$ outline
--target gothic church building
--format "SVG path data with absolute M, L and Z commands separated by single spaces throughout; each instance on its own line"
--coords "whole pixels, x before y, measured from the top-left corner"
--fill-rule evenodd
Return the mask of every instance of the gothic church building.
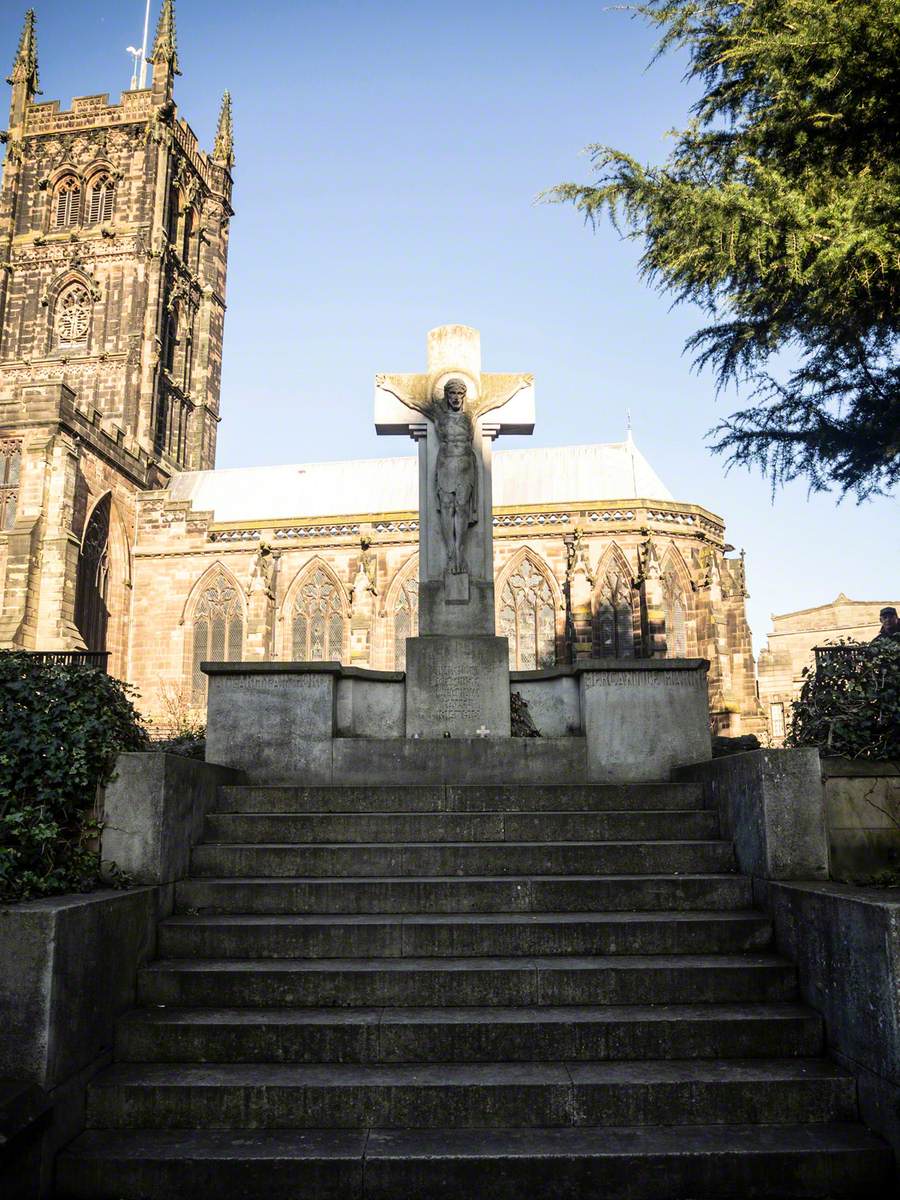
M 329 660 L 386 670 L 403 670 L 406 637 L 417 632 L 417 472 L 414 458 L 215 471 L 215 458 L 234 153 L 230 98 L 225 93 L 213 149 L 205 152 L 173 102 L 173 82 L 179 71 L 173 0 L 163 0 L 152 51 L 152 87 L 127 91 L 112 105 L 105 94 L 76 98 L 68 111 L 40 97 L 34 13 L 27 14 L 9 80 L 12 92 L 0 204 L 0 648 L 107 651 L 110 672 L 137 685 L 145 714 L 163 728 L 202 714 L 205 702 L 203 659 Z M 511 667 L 529 671 L 588 657 L 676 656 L 709 658 L 713 728 L 734 734 L 760 729 L 742 557 L 731 557 L 722 519 L 702 506 L 675 500 L 630 438 L 618 444 L 501 451 L 494 458 L 494 540 L 498 632 L 509 637 Z

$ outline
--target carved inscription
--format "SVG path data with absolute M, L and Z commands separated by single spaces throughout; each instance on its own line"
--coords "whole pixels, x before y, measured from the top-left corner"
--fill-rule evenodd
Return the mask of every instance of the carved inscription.
M 450 718 L 463 718 L 471 714 L 473 701 L 477 693 L 478 683 L 473 664 L 435 664 L 432 675 L 432 694 L 437 702 L 435 706 L 441 715 Z
M 585 673 L 584 686 L 588 688 L 601 687 L 627 687 L 631 688 L 664 687 L 673 687 L 688 688 L 701 685 L 704 675 L 702 671 L 679 671 L 601 671 Z

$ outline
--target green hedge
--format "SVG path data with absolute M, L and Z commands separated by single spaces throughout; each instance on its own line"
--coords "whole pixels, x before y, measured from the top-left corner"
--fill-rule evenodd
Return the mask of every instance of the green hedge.
M 875 760 L 900 760 L 900 643 L 880 638 L 871 643 L 854 648 L 851 653 L 842 653 L 836 646 L 834 654 L 821 654 L 815 671 L 807 668 L 799 699 L 794 702 L 786 744 L 792 746 L 817 746 L 826 754 Z
M 131 699 L 132 689 L 100 671 L 79 666 L 49 665 L 24 652 L 0 651 L 0 901 L 7 902 L 67 892 L 90 890 L 100 882 L 100 859 L 95 846 L 100 828 L 90 815 L 98 786 L 109 780 L 118 751 L 146 749 L 148 739 Z

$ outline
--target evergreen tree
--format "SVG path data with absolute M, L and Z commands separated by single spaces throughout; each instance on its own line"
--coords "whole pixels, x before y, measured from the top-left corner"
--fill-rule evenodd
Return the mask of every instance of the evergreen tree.
M 649 0 L 635 9 L 662 30 L 657 54 L 683 47 L 690 57 L 686 78 L 700 81 L 703 91 L 687 128 L 675 134 L 675 148 L 662 166 L 646 166 L 608 145 L 589 147 L 596 178 L 589 184 L 562 184 L 547 197 L 573 203 L 595 227 L 606 214 L 620 233 L 642 241 L 641 275 L 661 290 L 701 306 L 711 321 L 687 341 L 698 366 L 712 366 L 720 389 L 731 383 L 749 387 L 751 405 L 715 426 L 712 446 L 733 464 L 758 465 L 776 485 L 803 476 L 815 491 L 834 487 L 863 497 L 888 490 L 900 479 L 900 85 L 900 2 L 893 0 Z

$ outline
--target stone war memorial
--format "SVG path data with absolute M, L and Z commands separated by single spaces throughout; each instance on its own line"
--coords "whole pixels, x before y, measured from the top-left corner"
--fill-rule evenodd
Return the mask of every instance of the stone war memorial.
M 381 435 L 406 435 L 417 441 L 419 460 L 419 633 L 406 642 L 405 673 L 346 668 L 338 662 L 205 663 L 202 669 L 210 676 L 207 740 L 211 760 L 245 771 L 258 783 L 286 782 L 301 773 L 312 783 L 361 782 L 401 770 L 417 781 L 460 781 L 482 781 L 485 770 L 495 783 L 564 777 L 581 783 L 665 778 L 674 767 L 710 757 L 706 661 L 686 659 L 589 659 L 573 665 L 511 672 L 508 640 L 495 632 L 491 455 L 493 441 L 505 433 L 531 433 L 534 426 L 534 384 L 530 375 L 482 374 L 479 332 L 456 324 L 432 330 L 428 336 L 428 371 L 418 375 L 377 375 L 375 391 L 375 425 Z M 542 740 L 511 739 L 511 689 L 523 697 Z M 465 738 L 464 750 L 452 743 Z M 469 745 L 486 739 L 491 746 Z
M 532 374 L 483 371 L 480 332 L 454 323 L 427 332 L 422 361 L 374 378 L 374 425 L 379 436 L 415 441 L 417 457 L 214 469 L 235 146 L 227 92 L 209 153 L 176 109 L 173 87 L 180 70 L 173 0 L 163 0 L 148 61 L 153 73 L 111 104 L 107 95 L 39 101 L 35 15 L 27 13 L 14 59 L 0 230 L 0 646 L 36 668 L 70 657 L 137 685 L 157 731 L 175 711 L 207 726 L 203 759 L 176 752 L 172 741 L 120 755 L 97 803 L 101 857 L 118 886 L 0 905 L 0 1196 L 13 1200 L 848 1200 L 896 1197 L 900 1146 L 900 920 L 890 894 L 836 883 L 818 750 L 757 749 L 713 758 L 711 735 L 762 732 L 746 612 L 746 572 L 714 511 L 673 497 L 633 441 L 552 448 L 503 449 L 542 419 Z M 848 813 L 870 781 L 862 774 L 839 788 Z

